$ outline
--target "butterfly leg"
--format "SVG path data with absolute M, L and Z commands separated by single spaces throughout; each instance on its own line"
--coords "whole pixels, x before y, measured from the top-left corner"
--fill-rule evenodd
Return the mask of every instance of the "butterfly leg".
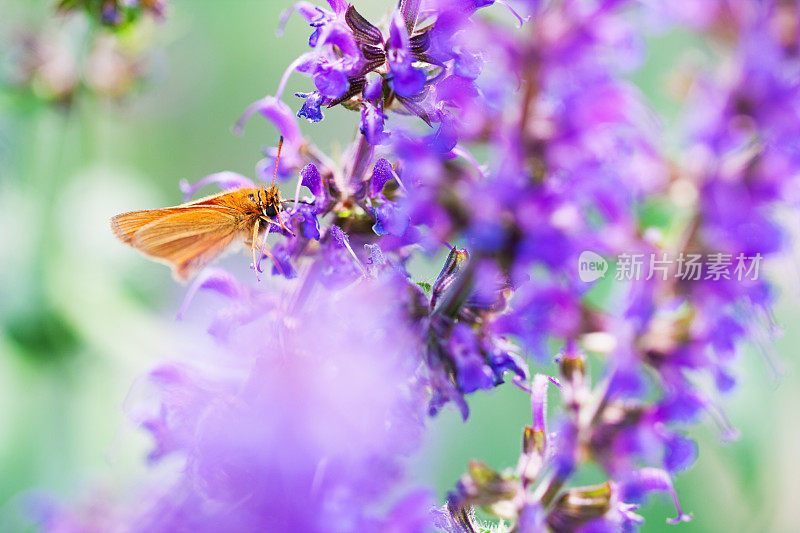
M 260 227 L 260 219 L 257 219 L 253 227 L 253 233 L 251 242 L 251 246 L 253 265 L 254 270 L 258 273 L 257 250 L 259 248 L 257 243 L 257 239 Z
M 281 274 L 285 276 L 285 272 L 282 266 L 270 251 L 270 248 L 266 241 L 268 233 L 264 235 L 261 246 L 258 245 L 258 236 L 260 228 L 261 218 L 255 222 L 252 240 L 253 267 L 257 275 L 260 271 L 260 254 L 267 256 L 275 266 Z M 275 222 L 268 219 L 264 219 L 268 222 L 277 225 Z

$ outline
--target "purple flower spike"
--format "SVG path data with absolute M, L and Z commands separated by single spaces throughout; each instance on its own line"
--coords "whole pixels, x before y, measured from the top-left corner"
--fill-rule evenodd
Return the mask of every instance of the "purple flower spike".
M 778 331 L 771 310 L 777 296 L 767 263 L 791 241 L 778 215 L 800 198 L 797 0 L 676 0 L 677 7 L 630 0 L 394 0 L 396 9 L 381 27 L 373 24 L 347 0 L 301 0 L 283 15 L 279 33 L 294 10 L 310 27 L 309 48 L 288 62 L 274 93 L 250 105 L 236 124 L 237 134 L 256 112 L 267 118 L 286 138 L 277 176 L 292 179 L 295 195 L 273 212 L 265 206 L 240 221 L 235 241 L 256 241 L 253 270 L 274 273 L 269 285 L 241 285 L 222 269 L 201 270 L 178 313 L 180 319 L 201 288 L 224 296 L 208 331 L 213 337 L 188 348 L 193 364 L 163 366 L 148 379 L 159 397 L 134 418 L 156 440 L 151 459 L 175 455 L 174 475 L 134 509 L 94 506 L 112 527 L 88 527 L 59 510 L 50 511 L 48 530 L 428 532 L 430 525 L 423 491 L 400 496 L 401 456 L 414 451 L 425 404 L 431 417 L 448 405 L 468 418 L 470 397 L 503 386 L 531 408 L 516 469 L 497 470 L 473 460 L 437 515 L 436 525 L 451 533 L 483 530 L 474 513 L 478 507 L 517 532 L 631 533 L 645 519 L 634 512 L 652 491 L 670 494 L 678 511 L 671 523 L 687 521 L 670 477 L 693 466 L 699 454 L 686 429 L 709 415 L 728 440 L 737 434 L 714 396 L 734 386 L 736 356 L 752 341 L 762 349 Z M 702 62 L 686 73 L 692 90 L 679 92 L 687 112 L 675 132 L 684 134 L 670 151 L 658 113 L 630 77 L 641 65 L 654 18 L 660 32 L 665 25 L 690 23 L 692 35 L 726 61 L 719 66 Z M 32 72 L 19 72 L 37 96 L 69 104 L 78 89 L 98 90 L 92 61 L 59 80 L 39 41 L 28 44 Z M 112 221 L 117 237 L 152 256 L 191 261 L 214 221 L 174 243 L 135 232 L 143 219 L 136 212 Z M 298 118 L 320 123 L 335 105 L 359 122 L 354 141 L 331 153 L 302 138 Z M 93 18 L 123 27 L 167 0 L 61 0 L 59 6 L 91 11 Z M 268 148 L 252 179 L 225 171 L 180 186 L 188 198 L 209 183 L 227 190 L 271 181 L 278 149 Z M 431 281 L 414 267 L 422 255 L 446 252 L 451 250 L 438 277 Z M 289 107 L 281 101 L 295 71 L 307 78 L 302 101 Z M 516 31 L 511 17 L 479 12 L 487 6 L 505 6 L 520 23 L 532 17 L 531 31 Z M 525 357 L 554 366 L 554 376 L 530 373 Z M 257 218 L 270 218 L 257 237 L 243 229 Z M 581 486 L 581 479 L 600 477 L 595 485 Z
M 297 115 L 298 118 L 306 118 L 309 122 L 314 123 L 322 121 L 325 118 L 321 108 L 325 101 L 325 97 L 318 91 L 308 93 L 295 93 L 295 96 L 306 99 L 303 105 Z
M 184 196 L 184 201 L 189 201 L 198 190 L 212 183 L 219 185 L 222 189 L 227 190 L 243 188 L 254 188 L 258 186 L 250 179 L 240 174 L 230 171 L 222 171 L 204 177 L 193 183 L 189 183 L 187 179 L 182 179 L 179 184 L 179 187 Z
M 376 161 L 370 180 L 369 195 L 373 198 L 381 193 L 386 183 L 394 177 L 394 171 L 392 166 L 385 158 L 381 158 Z
M 308 164 L 300 171 L 301 184 L 309 189 L 315 197 L 319 197 L 322 193 L 322 183 L 320 174 L 316 166 L 312 164 Z

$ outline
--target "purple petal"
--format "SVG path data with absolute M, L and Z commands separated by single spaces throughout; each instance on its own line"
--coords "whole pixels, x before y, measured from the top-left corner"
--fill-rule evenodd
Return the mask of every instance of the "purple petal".
M 469 326 L 459 323 L 453 329 L 447 343 L 448 350 L 457 369 L 457 380 L 459 388 L 464 394 L 469 393 L 482 389 L 491 389 L 495 384 L 493 373 L 485 361 L 477 339 Z
M 271 271 L 272 275 L 280 275 L 287 279 L 293 279 L 297 277 L 297 273 L 292 264 L 290 255 L 285 248 L 276 246 L 272 249 L 273 265 Z
M 320 228 L 317 216 L 317 210 L 315 206 L 310 205 L 300 204 L 292 215 L 292 219 L 299 224 L 299 228 L 300 232 L 304 238 L 314 240 L 319 240 L 320 236 Z M 298 227 L 296 223 L 294 227 Z
M 308 164 L 300 171 L 301 185 L 306 186 L 312 193 L 316 197 L 320 196 L 322 192 L 322 183 L 320 174 L 316 166 L 312 164 Z
M 321 32 L 321 27 L 317 27 L 312 33 L 309 37 L 308 44 L 310 48 L 316 48 L 316 47 L 318 43 Z
M 384 121 L 386 117 L 382 111 L 370 102 L 364 102 L 361 115 L 360 130 L 370 144 L 375 145 L 379 145 L 385 140 L 386 136 L 384 133 Z
M 483 65 L 483 60 L 482 56 L 479 52 L 475 52 L 468 50 L 458 50 L 456 54 L 454 65 L 454 73 L 460 77 L 472 80 L 476 79 L 480 75 Z
M 334 13 L 339 14 L 343 13 L 347 10 L 348 4 L 345 0 L 328 0 L 328 4 L 329 4 Z
M 381 193 L 387 181 L 388 181 L 394 177 L 394 172 L 391 164 L 385 158 L 380 158 L 375 163 L 370 180 L 370 185 L 369 189 L 370 193 L 370 197 L 374 197 Z
M 257 186 L 252 180 L 240 174 L 229 171 L 222 171 L 204 177 L 194 183 L 190 183 L 184 179 L 180 181 L 179 187 L 184 196 L 184 201 L 189 201 L 194 194 L 200 189 L 212 183 L 219 185 L 221 189 L 226 190 L 244 188 L 256 188 Z
M 406 51 L 410 50 L 410 40 L 407 27 L 404 20 L 399 12 L 395 12 L 390 25 L 389 34 L 389 38 L 387 44 L 387 48 L 398 50 Z
M 362 93 L 364 98 L 371 101 L 375 102 L 382 96 L 382 92 L 383 78 L 379 76 L 373 77 L 368 80 Z
M 480 95 L 474 83 L 470 80 L 460 76 L 453 75 L 445 78 L 437 83 L 436 88 L 436 94 L 437 100 L 455 104 L 461 106 L 466 105 L 472 100 Z
M 281 13 L 279 25 L 276 34 L 279 37 L 283 35 L 287 23 L 292 14 L 296 12 L 309 23 L 317 21 L 323 14 L 320 9 L 309 2 L 305 1 L 299 1 Z
M 302 140 L 302 135 L 293 112 L 287 105 L 271 96 L 266 97 L 251 104 L 243 113 L 234 127 L 234 134 L 241 134 L 246 123 L 255 113 L 259 113 L 273 123 L 285 140 L 288 145 L 295 147 L 299 146 Z
M 376 219 L 376 222 L 372 228 L 376 235 L 380 236 L 385 235 L 402 236 L 408 228 L 410 223 L 410 219 L 407 213 L 403 210 L 397 207 L 396 203 L 387 201 L 380 206 L 373 208 L 372 212 Z
M 537 374 L 534 378 L 532 386 L 531 402 L 532 406 L 533 425 L 532 426 L 534 430 L 538 430 L 546 433 L 547 392 L 550 381 L 549 375 Z
M 684 471 L 693 465 L 697 459 L 698 452 L 696 443 L 692 440 L 677 434 L 668 438 L 665 443 L 665 451 L 664 464 L 669 472 L 673 472 Z
M 235 277 L 223 269 L 219 268 L 210 268 L 200 273 L 190 287 L 178 312 L 176 318 L 181 320 L 185 312 L 198 290 L 203 289 L 211 290 L 232 299 L 240 298 L 244 294 L 245 290 Z
M 321 94 L 329 98 L 336 99 L 342 96 L 346 93 L 349 86 L 349 81 L 347 75 L 338 68 L 326 65 L 318 69 L 314 76 L 314 82 L 316 87 Z
M 341 21 L 336 20 L 325 26 L 324 40 L 323 44 L 337 47 L 342 56 L 341 65 L 349 65 L 356 68 L 363 59 L 362 53 L 351 28 Z M 319 48 L 319 42 L 316 47 Z
M 477 219 L 472 221 L 465 233 L 468 242 L 471 249 L 493 252 L 501 249 L 507 239 L 506 231 L 500 221 L 494 220 L 481 220 Z
M 666 492 L 671 495 L 678 514 L 677 518 L 666 520 L 672 524 L 691 521 L 691 516 L 684 513 L 681 508 L 676 491 L 675 490 L 671 478 L 667 472 L 661 469 L 653 468 L 644 468 L 636 471 L 632 478 L 625 483 L 623 487 L 623 499 L 636 501 L 640 499 L 651 492 Z
M 400 97 L 410 97 L 421 93 L 427 80 L 427 75 L 424 71 L 413 66 L 413 53 L 410 46 L 410 42 L 405 23 L 399 13 L 396 11 L 390 26 L 390 35 L 387 48 L 390 73 L 389 78 L 391 87 Z
M 401 97 L 409 97 L 417 95 L 424 89 L 427 80 L 427 76 L 425 72 L 419 68 L 413 67 L 410 63 L 390 62 L 391 75 L 390 76 L 390 83 L 394 91 Z
M 393 531 L 398 532 L 420 532 L 429 530 L 430 523 L 429 510 L 434 500 L 433 496 L 428 489 L 417 489 L 399 500 L 392 508 L 384 519 L 379 531 L 389 532 Z
M 454 122 L 449 118 L 442 118 L 441 122 L 434 133 L 428 137 L 428 141 L 430 144 L 432 149 L 438 153 L 444 154 L 450 152 L 456 145 L 458 141 L 458 135 Z

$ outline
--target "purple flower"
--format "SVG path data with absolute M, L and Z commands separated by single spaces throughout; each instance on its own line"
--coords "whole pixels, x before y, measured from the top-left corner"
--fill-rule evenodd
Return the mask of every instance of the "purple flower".
M 291 214 L 292 228 L 299 232 L 305 239 L 319 240 L 320 236 L 320 226 L 317 217 L 317 208 L 312 205 L 300 204 Z
M 384 201 L 381 205 L 373 208 L 372 213 L 376 220 L 373 230 L 375 234 L 380 236 L 385 235 L 401 236 L 405 233 L 409 226 L 410 220 L 408 216 L 402 209 L 397 207 L 395 203 L 388 201 Z
M 236 332 L 200 369 L 187 362 L 162 366 L 150 374 L 150 382 L 161 391 L 161 402 L 152 415 L 135 407 L 132 413 L 152 433 L 157 445 L 151 457 L 154 461 L 172 453 L 187 462 L 166 491 L 160 491 L 154 501 L 142 506 L 130 525 L 156 532 L 190 528 L 199 531 L 258 529 L 326 532 L 331 525 L 347 531 L 363 530 L 378 519 L 378 503 L 388 501 L 389 491 L 401 478 L 402 456 L 414 450 L 420 429 L 420 397 L 405 387 L 416 366 L 415 335 L 405 326 L 394 302 L 393 283 L 363 282 L 332 294 L 316 285 L 294 311 L 283 311 L 280 324 L 270 319 L 280 300 L 254 304 L 258 318 L 246 324 L 232 324 Z M 425 530 L 428 498 L 419 493 L 400 501 L 386 516 L 392 527 L 407 531 Z
M 371 77 L 366 83 L 363 92 L 362 92 L 364 99 L 370 101 L 375 102 L 382 97 L 383 82 L 381 77 Z
M 288 174 L 288 169 L 301 168 L 303 159 L 300 155 L 300 148 L 305 142 L 296 119 L 290 108 L 286 104 L 270 95 L 262 99 L 252 103 L 243 113 L 234 127 L 234 133 L 241 134 L 247 121 L 257 112 L 273 123 L 278 131 L 284 139 L 283 152 L 281 158 L 281 168 L 278 172 L 284 175 Z M 270 167 L 274 167 L 274 161 Z
M 383 143 L 385 138 L 384 127 L 384 122 L 386 115 L 382 112 L 380 108 L 366 101 L 362 106 L 360 130 L 370 144 L 377 145 Z
M 210 184 L 217 184 L 223 189 L 255 188 L 258 186 L 250 179 L 235 172 L 223 171 L 206 176 L 191 184 L 186 180 L 181 180 L 179 187 L 184 196 L 184 201 L 189 201 L 198 190 Z
M 321 96 L 333 99 L 337 99 L 345 94 L 349 86 L 347 74 L 335 65 L 331 64 L 326 64 L 318 67 L 314 76 L 314 82 Z
M 323 192 L 320 174 L 316 166 L 312 164 L 308 164 L 300 171 L 300 181 L 301 185 L 306 186 L 312 193 L 315 197 L 319 197 Z
M 376 161 L 370 178 L 369 193 L 372 198 L 381 194 L 386 183 L 394 177 L 394 171 L 391 164 L 385 159 L 381 158 Z
M 413 66 L 413 53 L 409 36 L 405 23 L 397 11 L 391 21 L 389 39 L 387 45 L 387 58 L 390 71 L 390 85 L 400 97 L 411 97 L 420 93 L 424 87 L 427 77 L 426 73 L 422 70 Z
M 315 91 L 310 93 L 297 93 L 294 95 L 305 99 L 303 106 L 297 114 L 298 117 L 306 118 L 310 122 L 320 122 L 324 117 L 321 108 L 326 98 L 319 92 Z
M 200 274 L 186 300 L 204 288 L 225 298 L 208 329 L 217 344 L 197 343 L 194 363 L 163 363 L 147 379 L 158 393 L 155 408 L 136 407 L 130 415 L 155 438 L 151 462 L 173 457 L 183 462 L 168 486 L 120 522 L 142 530 L 422 531 L 428 526 L 427 495 L 402 485 L 403 457 L 417 446 L 424 408 L 431 416 L 451 403 L 468 419 L 467 396 L 495 389 L 509 379 L 533 410 L 516 467 L 500 471 L 473 460 L 435 516 L 436 527 L 460 533 L 478 530 L 473 507 L 497 514 L 515 531 L 635 531 L 643 519 L 634 511 L 650 492 L 667 492 L 675 502 L 678 523 L 690 519 L 680 506 L 670 477 L 693 466 L 699 450 L 684 430 L 709 414 L 726 437 L 735 433 L 706 383 L 726 392 L 734 386 L 734 363 L 744 341 L 769 337 L 775 327 L 770 311 L 776 292 L 765 279 L 687 279 L 673 275 L 612 279 L 613 265 L 604 280 L 584 281 L 575 266 L 587 251 L 605 260 L 617 256 L 617 274 L 624 274 L 622 257 L 664 254 L 773 257 L 787 245 L 774 208 L 798 199 L 800 115 L 797 69 L 798 31 L 781 4 L 750 2 L 654 6 L 662 25 L 681 19 L 706 35 L 725 58 L 723 73 L 706 72 L 693 78 L 684 145 L 666 150 L 661 122 L 629 74 L 643 62 L 647 5 L 629 0 L 525 2 L 530 26 L 518 32 L 505 21 L 480 17 L 479 9 L 506 1 L 402 0 L 380 29 L 344 0 L 329 0 L 327 9 L 300 2 L 293 8 L 311 25 L 310 49 L 290 63 L 275 93 L 248 106 L 236 129 L 257 112 L 272 121 L 288 142 L 280 174 L 297 177 L 294 200 L 286 203 L 260 244 L 279 280 L 264 289 L 250 287 L 218 269 Z M 361 112 L 356 140 L 334 159 L 301 136 L 295 115 L 280 99 L 294 70 L 312 79 L 297 117 L 321 122 L 325 105 Z M 421 255 L 445 252 L 450 249 L 441 272 L 430 285 L 406 271 Z M 227 189 L 252 183 L 236 173 L 218 173 L 181 188 L 188 194 L 211 181 Z M 557 375 L 529 375 L 525 357 L 557 367 Z M 588 487 L 577 483 L 588 467 L 603 482 Z M 256 169 L 266 179 L 276 155 L 272 150 Z M 594 371 L 589 373 L 586 351 L 599 354 Z M 300 199 L 304 185 L 314 196 Z

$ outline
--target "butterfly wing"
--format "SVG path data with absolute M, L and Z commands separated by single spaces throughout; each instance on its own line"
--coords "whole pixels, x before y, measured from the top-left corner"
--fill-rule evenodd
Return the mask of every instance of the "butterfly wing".
M 114 234 L 125 243 L 130 244 L 136 232 L 148 224 L 174 214 L 185 213 L 188 208 L 200 208 L 217 209 L 225 211 L 232 210 L 240 210 L 244 207 L 250 207 L 243 200 L 249 196 L 255 193 L 256 189 L 240 189 L 232 191 L 227 191 L 208 196 L 174 207 L 129 212 L 118 215 L 111 219 L 111 228 Z
M 224 252 L 234 240 L 239 230 L 240 216 L 234 210 L 208 206 L 188 206 L 127 213 L 116 217 L 112 221 L 112 229 L 119 238 L 150 257 L 170 265 L 176 278 L 184 282 Z
M 136 211 L 124 213 L 113 217 L 111 220 L 111 228 L 114 235 L 126 244 L 130 244 L 136 232 L 151 223 L 157 221 L 173 214 L 182 212 L 186 208 L 181 206 L 168 208 Z

